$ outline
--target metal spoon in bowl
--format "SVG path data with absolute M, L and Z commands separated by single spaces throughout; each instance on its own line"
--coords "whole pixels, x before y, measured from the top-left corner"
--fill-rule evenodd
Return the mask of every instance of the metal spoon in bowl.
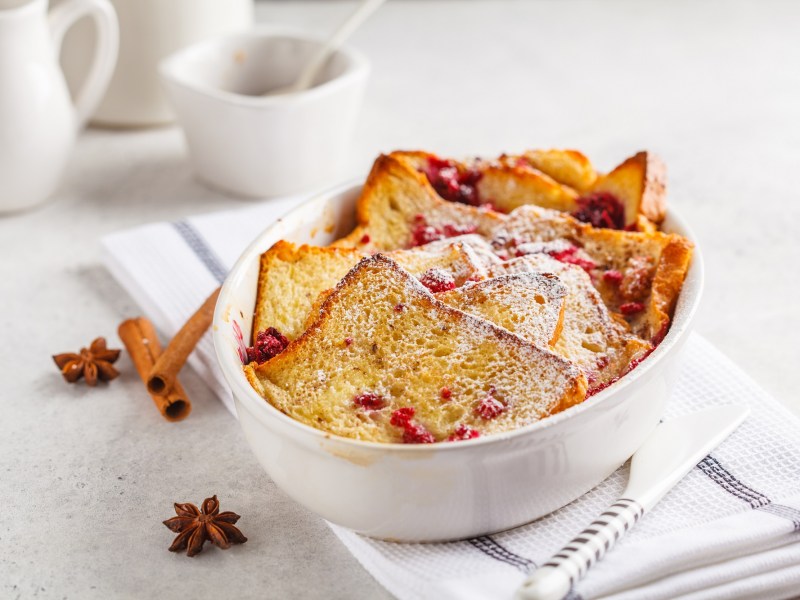
M 354 11 L 339 27 L 330 38 L 311 58 L 303 68 L 295 81 L 289 85 L 271 90 L 263 95 L 267 96 L 293 94 L 310 88 L 315 80 L 319 72 L 325 64 L 332 53 L 336 51 L 364 21 L 386 1 L 384 0 L 362 0 L 361 4 Z

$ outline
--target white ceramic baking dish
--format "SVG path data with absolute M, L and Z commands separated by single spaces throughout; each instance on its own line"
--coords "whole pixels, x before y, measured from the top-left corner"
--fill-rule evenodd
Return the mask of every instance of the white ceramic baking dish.
M 333 436 L 300 423 L 276 410 L 252 389 L 242 371 L 243 340 L 249 340 L 259 266 L 259 255 L 279 239 L 324 246 L 353 228 L 354 206 L 361 186 L 352 184 L 329 191 L 300 206 L 269 227 L 243 253 L 223 285 L 214 316 L 213 334 L 218 360 L 234 396 L 241 426 L 255 455 L 278 486 L 297 501 L 327 520 L 368 536 L 401 541 L 435 541 L 467 538 L 519 526 L 553 511 L 590 490 L 625 462 L 657 425 L 672 388 L 679 362 L 680 350 L 686 340 L 701 296 L 703 277 L 701 257 L 697 248 L 679 300 L 671 329 L 659 347 L 632 373 L 578 406 L 516 431 L 461 442 L 419 445 L 369 443 Z M 675 214 L 670 212 L 663 229 L 691 237 L 691 233 Z

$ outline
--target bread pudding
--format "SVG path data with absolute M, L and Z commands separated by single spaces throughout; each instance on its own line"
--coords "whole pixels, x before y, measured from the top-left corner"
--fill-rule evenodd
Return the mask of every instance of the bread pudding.
M 253 339 L 244 371 L 253 388 L 278 410 L 305 424 L 331 434 L 365 441 L 409 444 L 462 441 L 512 430 L 565 410 L 608 387 L 635 368 L 664 339 L 691 259 L 692 245 L 686 238 L 658 230 L 665 213 L 665 167 L 652 153 L 640 152 L 606 174 L 598 173 L 583 154 L 573 150 L 531 150 L 515 156 L 457 161 L 422 152 L 396 152 L 378 157 L 356 204 L 356 228 L 326 248 L 279 241 L 262 255 L 253 325 Z

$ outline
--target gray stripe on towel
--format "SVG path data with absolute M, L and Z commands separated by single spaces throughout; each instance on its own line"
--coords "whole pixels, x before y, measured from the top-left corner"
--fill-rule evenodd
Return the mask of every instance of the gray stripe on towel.
M 787 506 L 773 503 L 769 497 L 742 482 L 737 478 L 715 458 L 709 455 L 696 466 L 715 483 L 730 494 L 748 504 L 754 509 L 769 513 L 792 522 L 795 531 L 800 531 L 800 510 Z
M 198 231 L 188 221 L 178 221 L 172 223 L 172 225 L 189 247 L 217 281 L 219 283 L 223 282 L 227 274 L 227 270 L 217 255 Z
M 503 546 L 490 536 L 482 536 L 467 540 L 470 544 L 491 558 L 509 565 L 527 574 L 531 571 L 536 568 L 535 562 L 529 559 L 512 552 Z

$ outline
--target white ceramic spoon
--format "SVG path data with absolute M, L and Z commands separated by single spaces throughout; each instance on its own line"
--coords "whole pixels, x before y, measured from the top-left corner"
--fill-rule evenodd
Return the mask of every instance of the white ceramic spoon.
M 615 545 L 618 540 L 637 523 L 644 513 L 652 509 L 689 471 L 738 427 L 749 413 L 749 407 L 730 405 L 708 409 L 668 421 L 658 426 L 653 434 L 632 457 L 628 484 L 620 498 L 546 563 L 529 577 L 516 592 L 515 600 L 561 600 L 567 595 L 574 584 Z
M 383 4 L 386 0 L 362 0 L 361 4 L 354 11 L 339 27 L 330 38 L 311 58 L 306 64 L 295 81 L 288 86 L 273 89 L 263 95 L 267 96 L 293 94 L 307 89 L 311 87 L 321 69 L 325 64 L 332 53 L 340 47 L 358 28 L 367 18 Z

